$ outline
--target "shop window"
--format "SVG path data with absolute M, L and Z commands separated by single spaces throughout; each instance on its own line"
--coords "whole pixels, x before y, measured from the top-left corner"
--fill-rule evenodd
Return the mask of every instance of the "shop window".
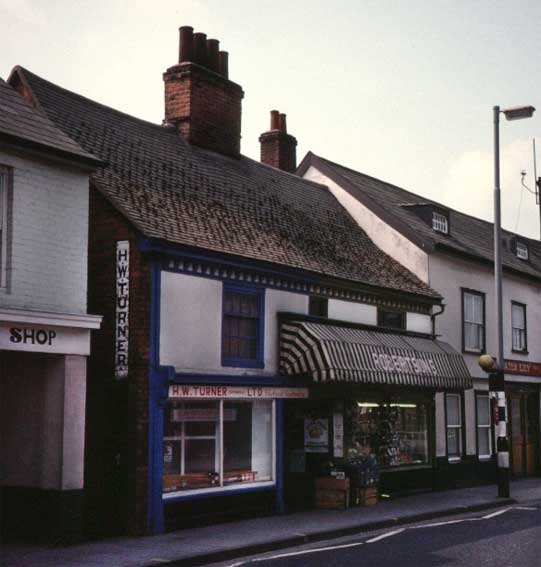
M 251 367 L 263 368 L 263 320 L 264 298 L 263 290 L 238 288 L 225 286 L 223 298 L 222 352 L 222 362 L 224 366 Z
M 485 294 L 475 291 L 462 289 L 462 307 L 463 311 L 462 315 L 463 323 L 463 350 L 469 352 L 484 352 L 485 346 Z
M 447 447 L 447 452 L 449 460 L 460 459 L 462 452 L 462 409 L 461 398 L 459 394 L 446 394 L 445 398 L 446 408 Z
M 516 352 L 521 352 L 525 353 L 527 350 L 527 338 L 526 315 L 526 305 L 516 302 L 512 302 L 511 309 L 512 307 L 512 350 Z
M 256 401 L 237 401 L 220 400 L 216 401 L 169 401 L 165 411 L 163 449 L 163 492 L 168 495 L 193 491 L 222 490 L 229 487 L 252 485 L 256 483 L 274 483 L 274 449 L 273 445 L 274 413 L 272 400 Z
M 328 317 L 328 299 L 326 298 L 311 296 L 309 299 L 309 315 L 323 317 Z
M 378 326 L 387 328 L 396 329 L 402 329 L 402 330 L 406 328 L 406 315 L 404 312 L 381 309 L 378 309 Z
M 9 216 L 8 214 L 9 194 L 8 187 L 9 177 L 7 168 L 0 166 L 0 288 L 3 288 L 7 286 L 7 270 L 8 248 L 8 240 L 7 233 Z
M 490 399 L 488 394 L 476 394 L 477 439 L 478 456 L 482 459 L 490 458 L 492 455 L 492 437 L 491 428 L 490 405 Z
M 350 440 L 348 444 L 348 458 L 374 456 L 381 467 L 393 467 L 405 465 L 424 464 L 429 463 L 428 434 L 428 405 L 420 403 L 391 402 L 387 403 L 365 402 L 357 402 L 347 423 L 350 434 Z

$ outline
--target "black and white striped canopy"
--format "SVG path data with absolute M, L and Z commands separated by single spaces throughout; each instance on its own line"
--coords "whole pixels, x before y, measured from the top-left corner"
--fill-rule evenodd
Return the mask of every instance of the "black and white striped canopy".
M 337 381 L 410 386 L 419 386 L 440 389 L 467 389 L 472 387 L 471 377 L 462 356 L 446 343 L 430 339 L 309 322 L 289 322 L 282 325 L 280 343 L 280 369 L 283 374 L 294 375 L 307 375 L 317 382 Z

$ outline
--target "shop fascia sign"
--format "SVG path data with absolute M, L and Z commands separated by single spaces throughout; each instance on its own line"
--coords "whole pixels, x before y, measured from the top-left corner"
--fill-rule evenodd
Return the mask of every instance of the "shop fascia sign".
M 36 352 L 56 354 L 72 354 L 89 355 L 90 343 L 89 331 L 85 329 L 73 328 L 69 329 L 41 324 L 37 325 L 25 323 L 9 322 L 1 322 L 0 327 L 0 350 Z
M 414 356 L 407 356 L 372 352 L 373 363 L 376 370 L 380 370 L 390 372 L 422 374 L 439 375 L 438 370 L 433 360 L 418 358 Z
M 504 371 L 506 374 L 517 375 L 529 376 L 536 377 L 541 377 L 541 362 L 529 362 L 517 360 L 506 359 L 504 362 Z
M 225 398 L 242 399 L 303 399 L 308 398 L 308 388 L 269 387 L 249 386 L 227 386 L 205 385 L 171 385 L 169 388 L 169 398 L 186 399 L 221 399 Z

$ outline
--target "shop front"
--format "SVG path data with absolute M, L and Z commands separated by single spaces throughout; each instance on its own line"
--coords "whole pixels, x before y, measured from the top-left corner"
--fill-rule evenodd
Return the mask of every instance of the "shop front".
M 81 536 L 83 521 L 83 481 L 86 387 L 86 359 L 90 352 L 90 331 L 100 327 L 101 317 L 4 308 L 0 308 L 0 535 L 4 537 L 29 537 L 33 539 L 67 540 Z
M 235 512 L 249 513 L 253 510 L 272 512 L 283 507 L 282 478 L 282 438 L 283 422 L 282 403 L 284 399 L 304 399 L 309 395 L 306 388 L 288 388 L 267 386 L 207 385 L 179 384 L 170 386 L 164 412 L 162 480 L 162 492 L 166 527 L 177 525 L 192 525 L 216 520 Z
M 286 505 L 291 509 L 307 507 L 314 503 L 314 488 L 319 477 L 331 474 L 341 476 L 361 477 L 364 484 L 376 484 L 380 494 L 391 494 L 418 489 L 432 489 L 435 481 L 435 392 L 440 391 L 459 391 L 471 387 L 471 379 L 462 357 L 447 344 L 427 337 L 376 331 L 352 325 L 325 324 L 320 322 L 292 320 L 284 323 L 281 330 L 281 369 L 293 381 L 301 381 L 310 387 L 310 400 L 286 402 L 285 483 Z

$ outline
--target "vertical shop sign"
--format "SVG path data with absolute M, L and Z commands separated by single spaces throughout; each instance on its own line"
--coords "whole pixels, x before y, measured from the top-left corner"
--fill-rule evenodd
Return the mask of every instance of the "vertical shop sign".
M 343 442 L 344 436 L 343 415 L 343 411 L 342 404 L 337 402 L 334 406 L 333 411 L 333 454 L 334 458 L 343 458 L 344 454 L 344 449 Z
M 129 241 L 117 241 L 116 250 L 116 306 L 115 329 L 115 378 L 119 380 L 127 377 L 128 373 L 129 329 Z

